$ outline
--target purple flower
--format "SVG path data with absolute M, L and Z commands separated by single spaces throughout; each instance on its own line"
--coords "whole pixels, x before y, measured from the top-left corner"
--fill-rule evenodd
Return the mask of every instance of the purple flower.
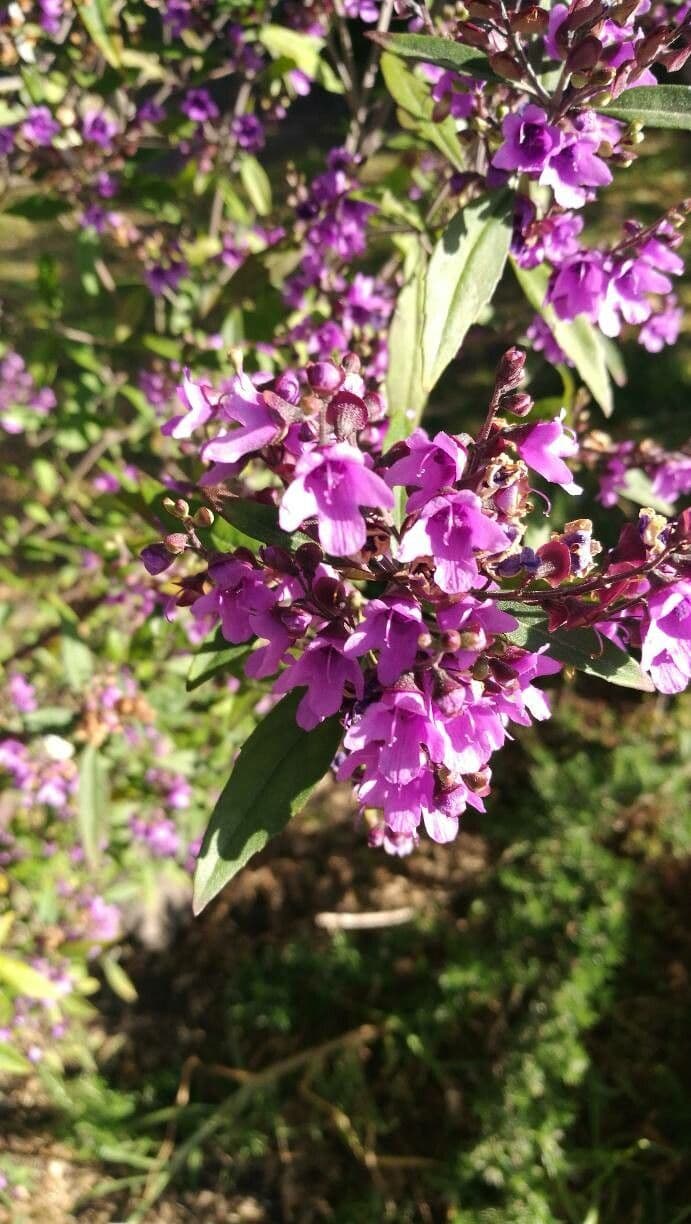
M 381 684 L 385 686 L 393 684 L 401 674 L 412 668 L 418 648 L 418 639 L 424 630 L 420 605 L 415 599 L 399 596 L 391 596 L 373 600 L 367 604 L 363 621 L 350 636 L 344 647 L 345 656 L 361 656 L 371 650 L 378 652 L 377 675 Z
M 231 132 L 240 148 L 248 152 L 255 153 L 263 148 L 265 141 L 264 129 L 260 120 L 253 113 L 235 117 L 231 125 Z
M 197 123 L 203 123 L 208 120 L 213 120 L 219 118 L 219 109 L 207 90 L 199 88 L 190 90 L 180 104 L 180 108 L 187 117 Z
M 34 146 L 43 147 L 51 145 L 54 137 L 60 130 L 60 125 L 54 120 L 47 106 L 37 106 L 29 109 L 21 125 L 21 132 L 27 142 Z
M 561 417 L 550 421 L 542 421 L 523 426 L 519 426 L 510 432 L 509 437 L 516 446 L 520 456 L 528 466 L 549 481 L 560 485 L 569 493 L 576 494 L 582 491 L 580 487 L 574 483 L 571 471 L 563 461 L 564 457 L 571 457 L 578 453 L 578 443 L 571 431 L 565 430 Z
M 82 132 L 84 140 L 98 145 L 103 148 L 109 147 L 118 131 L 118 123 L 106 114 L 104 110 L 86 112 L 82 121 Z
M 346 686 L 351 686 L 357 698 L 363 698 L 364 680 L 359 664 L 344 655 L 345 637 L 336 630 L 328 630 L 323 632 L 309 644 L 299 659 L 295 660 L 276 682 L 274 692 L 280 694 L 285 693 L 297 687 L 306 687 L 307 691 L 298 705 L 296 717 L 299 726 L 306 730 L 312 729 L 326 718 L 336 713 L 342 705 Z
M 261 393 L 254 385 L 249 377 L 244 372 L 233 376 L 230 393 L 222 399 L 220 406 L 221 416 L 227 420 L 239 423 L 240 428 L 224 431 L 218 434 L 202 448 L 202 459 L 228 463 L 235 463 L 278 439 L 284 425 L 275 412 L 268 407 Z
M 645 602 L 645 612 L 641 635 L 641 664 L 644 670 L 649 672 L 657 691 L 667 694 L 675 694 L 684 691 L 691 681 L 691 581 L 683 580 L 649 594 Z
M 255 614 L 267 611 L 276 603 L 277 595 L 266 584 L 263 571 L 254 568 L 250 561 L 231 555 L 219 557 L 209 565 L 209 576 L 214 584 L 214 590 L 200 597 L 194 605 L 195 616 L 200 616 L 211 613 L 220 619 L 223 636 L 234 645 L 249 640 L 254 633 L 252 618 Z
M 563 208 L 580 208 L 589 197 L 589 188 L 607 185 L 612 181 L 612 174 L 605 162 L 595 154 L 596 144 L 586 137 L 578 137 L 551 155 L 540 176 L 540 184 L 552 187 L 557 203 Z
M 435 497 L 424 506 L 418 518 L 403 535 L 399 549 L 399 560 L 410 562 L 425 556 L 432 558 L 435 565 L 435 581 L 445 593 L 456 594 L 468 591 L 480 577 L 475 552 L 499 553 L 510 547 L 510 539 L 496 522 L 483 513 L 481 500 L 467 489 L 453 494 Z
M 178 439 L 189 438 L 195 430 L 208 422 L 214 414 L 216 408 L 209 400 L 214 391 L 210 384 L 194 382 L 187 368 L 183 372 L 183 383 L 176 388 L 178 397 L 186 411 L 173 417 L 162 426 L 161 431 L 164 435 Z
M 0 127 L 0 156 L 5 157 L 11 152 L 14 146 L 16 129 L 12 126 Z
M 458 439 L 443 432 L 437 433 L 431 442 L 425 430 L 417 429 L 405 441 L 409 453 L 394 463 L 384 474 L 390 486 L 403 485 L 419 490 L 408 497 L 407 508 L 409 514 L 419 508 L 442 489 L 453 486 L 462 476 L 467 460 L 467 449 Z
M 142 562 L 147 572 L 153 576 L 160 574 L 170 567 L 175 557 L 165 548 L 164 543 L 157 543 L 144 547 L 141 551 L 139 555 Z
M 507 115 L 503 121 L 502 128 L 504 142 L 492 160 L 492 166 L 507 171 L 519 170 L 539 174 L 544 168 L 550 157 L 560 146 L 562 137 L 559 128 L 549 123 L 546 111 L 532 103 L 526 105 L 519 113 Z
M 582 313 L 592 320 L 597 317 L 607 286 L 607 278 L 603 257 L 600 252 L 592 252 L 582 251 L 576 256 L 565 261 L 557 271 L 550 285 L 547 299 L 553 306 L 559 318 L 566 320 L 571 320 Z
M 678 305 L 678 300 L 675 295 L 670 294 L 662 310 L 654 313 L 650 317 L 641 329 L 638 337 L 639 341 L 648 352 L 655 353 L 659 352 L 667 345 L 674 345 L 679 335 L 683 319 L 683 310 Z
M 29 713 L 35 711 L 38 706 L 34 686 L 30 683 L 19 673 L 15 673 L 10 676 L 8 683 L 8 688 L 10 699 L 16 710 L 21 713 Z
M 366 542 L 367 532 L 365 520 L 359 506 L 390 509 L 393 505 L 393 495 L 383 480 L 366 466 L 364 454 L 354 445 L 344 442 L 329 445 L 306 452 L 297 462 L 293 481 L 282 496 L 279 517 L 280 524 L 286 531 L 294 531 L 307 519 L 316 516 L 320 543 L 326 552 L 338 557 L 349 557 L 360 552 Z

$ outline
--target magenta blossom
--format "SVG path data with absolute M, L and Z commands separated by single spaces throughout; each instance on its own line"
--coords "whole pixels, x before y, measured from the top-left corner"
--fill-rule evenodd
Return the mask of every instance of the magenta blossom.
M 280 676 L 274 687 L 274 692 L 281 694 L 298 687 L 306 687 L 307 691 L 298 705 L 296 717 L 299 726 L 306 730 L 311 730 L 326 718 L 336 713 L 342 705 L 346 686 L 350 686 L 356 697 L 362 698 L 364 690 L 364 680 L 362 672 L 357 662 L 346 657 L 343 651 L 345 639 L 338 631 L 325 631 L 311 642 L 300 657 Z
M 282 429 L 282 423 L 273 410 L 268 407 L 261 393 L 254 385 L 249 377 L 244 372 L 233 376 L 230 394 L 222 399 L 221 415 L 231 421 L 238 422 L 242 428 L 221 432 L 203 447 L 202 456 L 205 460 L 217 461 L 225 464 L 234 463 L 248 455 L 260 450 L 277 439 Z
M 195 429 L 205 424 L 214 414 L 215 408 L 210 399 L 214 389 L 209 384 L 193 382 L 188 369 L 183 371 L 183 383 L 177 387 L 178 397 L 186 411 L 173 417 L 162 426 L 161 432 L 165 435 L 178 439 L 189 438 Z
M 561 485 L 568 493 L 577 494 L 583 490 L 574 482 L 572 473 L 564 462 L 564 457 L 571 457 L 578 453 L 578 444 L 574 434 L 564 428 L 562 418 L 556 418 L 551 421 L 541 421 L 514 429 L 509 435 L 524 462 L 546 480 Z
M 641 635 L 641 664 L 644 670 L 648 671 L 657 690 L 668 695 L 683 692 L 691 680 L 691 580 L 682 580 L 672 585 L 650 593 L 646 601 L 645 620 Z
M 347 656 L 361 656 L 371 650 L 378 651 L 377 676 L 382 685 L 391 685 L 406 671 L 412 667 L 418 648 L 418 639 L 423 631 L 422 614 L 419 604 L 411 598 L 390 596 L 385 598 L 371 600 L 367 606 L 363 621 L 351 635 L 345 645 L 344 652 Z
M 453 494 L 438 496 L 427 503 L 417 519 L 404 533 L 399 549 L 399 560 L 412 561 L 419 557 L 428 556 L 435 561 L 435 580 L 443 592 L 455 594 L 469 590 L 480 576 L 475 555 L 477 552 L 500 553 L 510 547 L 510 539 L 498 524 L 484 513 L 479 497 L 467 489 Z
M 580 136 L 564 146 L 551 156 L 540 177 L 540 184 L 552 187 L 557 203 L 563 208 L 581 208 L 589 197 L 588 189 L 609 184 L 612 180 L 612 174 L 605 162 L 597 156 L 592 140 Z
M 467 449 L 459 439 L 439 431 L 431 441 L 424 429 L 417 429 L 405 440 L 408 454 L 398 460 L 386 470 L 385 477 L 389 486 L 404 485 L 417 490 L 408 498 L 407 509 L 409 513 L 418 509 L 430 498 L 436 495 L 441 489 L 453 486 L 462 476 L 467 460 Z
M 326 552 L 339 557 L 349 557 L 360 552 L 366 543 L 367 531 L 365 520 L 360 510 L 361 506 L 389 509 L 393 506 L 393 495 L 383 480 L 366 466 L 364 454 L 356 446 L 344 442 L 326 445 L 307 452 L 297 461 L 294 480 L 282 496 L 279 518 L 281 526 L 287 531 L 294 531 L 307 519 L 317 516 L 319 539 Z
M 502 128 L 504 142 L 492 160 L 492 165 L 496 168 L 508 171 L 516 170 L 537 173 L 542 171 L 551 155 L 560 147 L 561 135 L 559 128 L 549 123 L 546 111 L 532 104 L 527 104 L 519 113 L 507 115 L 503 121 Z

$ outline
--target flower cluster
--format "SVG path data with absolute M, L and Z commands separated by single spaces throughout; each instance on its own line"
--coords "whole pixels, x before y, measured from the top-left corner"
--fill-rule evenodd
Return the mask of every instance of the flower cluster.
M 0 359 L 0 427 L 10 434 L 19 434 L 32 429 L 46 417 L 56 405 L 56 398 L 52 388 L 45 386 L 38 386 L 22 357 L 10 349 Z
M 296 721 L 307 731 L 335 715 L 345 727 L 337 776 L 353 779 L 360 810 L 368 814 L 372 841 L 400 854 L 414 846 L 421 822 L 438 842 L 452 839 L 467 805 L 482 809 L 490 784 L 489 758 L 509 737 L 509 725 L 548 717 L 550 707 L 535 681 L 560 671 L 559 649 L 548 641 L 529 649 L 520 633 L 521 615 L 540 613 L 548 629 L 592 626 L 621 646 L 641 647 L 641 662 L 662 692 L 677 691 L 686 684 L 691 656 L 688 610 L 689 516 L 672 523 L 646 510 L 635 528 L 627 526 L 616 549 L 603 554 L 587 519 L 576 518 L 535 549 L 525 541 L 536 481 L 559 486 L 573 496 L 581 491 L 566 460 L 578 458 L 578 442 L 561 417 L 528 421 L 533 401 L 520 386 L 525 355 L 512 348 L 500 362 L 485 424 L 476 437 L 417 430 L 406 440 L 382 452 L 382 396 L 365 383 L 355 354 L 287 371 L 275 379 L 238 373 L 224 396 L 187 375 L 179 393 L 187 412 L 172 425 L 179 435 L 220 430 L 201 446 L 201 454 L 228 483 L 215 489 L 216 507 L 233 521 L 233 497 L 276 517 L 273 533 L 284 534 L 254 554 L 244 547 L 218 554 L 201 539 L 214 514 L 204 506 L 192 516 L 187 502 L 168 502 L 182 529 L 145 548 L 142 559 L 151 573 L 180 561 L 178 602 L 209 630 L 218 625 L 227 642 L 248 645 L 244 671 L 254 680 L 274 678 L 274 694 L 301 689 Z M 206 559 L 205 569 L 183 573 L 194 553 Z

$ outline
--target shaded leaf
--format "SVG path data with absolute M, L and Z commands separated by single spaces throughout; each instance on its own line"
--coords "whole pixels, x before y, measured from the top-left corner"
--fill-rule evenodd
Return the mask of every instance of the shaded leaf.
M 502 608 L 516 616 L 519 621 L 519 627 L 506 635 L 509 641 L 532 652 L 547 647 L 549 655 L 568 666 L 598 677 L 618 686 L 646 692 L 654 692 L 654 686 L 635 659 L 619 649 L 610 641 L 589 628 L 549 630 L 547 619 L 543 611 L 518 603 L 502 603 Z
M 222 517 L 245 535 L 255 541 L 290 548 L 293 538 L 279 527 L 277 508 L 268 504 L 236 498 L 225 501 L 222 510 Z
M 436 146 L 455 167 L 462 170 L 466 167 L 465 159 L 456 133 L 454 120 L 449 116 L 440 123 L 435 123 L 432 118 L 434 106 L 428 83 L 419 78 L 396 56 L 384 52 L 381 58 L 381 67 L 388 90 L 400 108 L 399 119 L 402 125 L 418 133 L 423 140 Z
M 569 323 L 558 319 L 552 307 L 545 302 L 550 273 L 544 264 L 531 269 L 522 268 L 512 259 L 514 271 L 529 303 L 543 318 L 552 332 L 558 344 L 574 364 L 581 378 L 607 417 L 613 412 L 613 397 L 608 371 L 607 355 L 598 329 L 582 315 Z
M 197 653 L 191 661 L 186 680 L 186 691 L 191 692 L 219 673 L 224 672 L 231 676 L 241 674 L 243 664 L 251 649 L 250 644 L 231 645 L 222 635 L 218 629 L 213 637 L 201 644 Z
M 502 274 L 508 253 L 511 234 L 511 197 L 507 192 L 497 197 L 482 200 L 467 206 L 452 219 L 434 249 L 427 269 L 422 340 L 422 385 L 425 392 L 429 392 L 458 351 L 471 325 L 476 322 L 493 295 Z
M 78 7 L 77 11 L 86 29 L 94 43 L 111 67 L 118 69 L 121 65 L 121 42 L 119 38 L 113 36 L 112 29 L 114 22 L 114 10 L 109 0 L 82 0 Z
M 74 691 L 81 691 L 93 674 L 94 663 L 92 653 L 89 647 L 78 635 L 75 627 L 70 624 L 63 624 L 60 642 L 62 663 L 66 678 L 69 685 Z
M 270 180 L 262 165 L 255 157 L 247 155 L 242 158 L 240 164 L 240 175 L 243 185 L 253 207 L 260 216 L 265 216 L 270 212 L 272 204 L 272 196 Z
M 639 122 L 653 127 L 682 130 L 691 130 L 691 87 L 686 85 L 671 84 L 669 85 L 637 86 L 625 91 L 615 101 L 603 108 L 604 113 L 631 122 Z
M 368 37 L 382 47 L 385 51 L 405 60 L 422 61 L 450 70 L 485 79 L 496 80 L 500 79 L 492 71 L 485 55 L 478 49 L 439 37 L 416 34 L 381 32 L 369 32 Z
M 194 913 L 199 914 L 205 907 L 249 860 L 302 809 L 314 787 L 327 771 L 341 739 L 342 729 L 338 718 L 332 717 L 310 732 L 303 731 L 295 721 L 296 710 L 303 693 L 300 689 L 285 696 L 259 724 L 244 745 L 214 810 L 201 847 L 194 883 Z
M 107 982 L 115 994 L 125 1002 L 131 1003 L 137 1000 L 138 994 L 136 988 L 128 975 L 122 967 L 114 953 L 107 953 L 101 957 L 100 962 Z

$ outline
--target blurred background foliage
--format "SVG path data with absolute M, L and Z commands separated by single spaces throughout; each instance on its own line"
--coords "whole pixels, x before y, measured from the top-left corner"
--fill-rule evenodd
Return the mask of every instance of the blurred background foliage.
M 35 731 L 74 738 L 81 763 L 90 736 L 83 695 L 99 676 L 132 675 L 166 746 L 109 732 L 98 746 L 110 779 L 109 819 L 116 828 L 143 804 L 144 776 L 154 757 L 190 783 L 178 855 L 166 863 L 127 844 L 92 870 L 100 891 L 123 906 L 128 925 L 116 953 L 83 960 L 70 1009 L 71 1041 L 26 1076 L 4 1063 L 0 1113 L 4 1210 L 11 1221 L 310 1221 L 478 1224 L 680 1224 L 691 1217 L 688 1015 L 691 1010 L 689 926 L 691 706 L 688 701 L 630 695 L 569 677 L 553 691 L 555 719 L 502 754 L 487 817 L 469 814 L 453 847 L 425 846 L 403 863 L 379 857 L 364 848 L 343 792 L 326 784 L 304 817 L 271 844 L 201 919 L 190 919 L 185 849 L 198 834 L 233 750 L 245 735 L 259 694 L 212 685 L 186 692 L 187 644 L 179 628 L 144 604 L 138 616 L 121 594 L 142 580 L 133 559 L 151 531 L 133 512 L 141 483 L 126 476 L 116 491 L 94 491 L 93 478 L 131 463 L 150 471 L 160 449 L 155 418 L 132 375 L 146 361 L 183 361 L 199 303 L 180 298 L 178 316 L 158 331 L 148 295 L 119 268 L 115 310 L 86 230 L 76 238 L 59 217 L 34 219 L 0 214 L 0 278 L 10 341 L 24 355 L 39 386 L 61 380 L 61 414 L 39 431 L 1 440 L 0 627 L 3 663 L 28 673 L 42 700 Z M 650 434 L 672 446 L 688 435 L 689 330 L 677 346 L 655 357 L 625 345 L 629 383 L 618 391 L 612 433 Z M 474 329 L 462 361 L 445 377 L 430 411 L 430 424 L 465 429 L 481 414 L 494 359 L 528 322 L 524 304 L 505 286 L 500 325 Z M 630 214 L 652 220 L 683 194 L 688 142 L 658 135 L 605 196 L 602 231 Z M 36 849 L 2 886 L 27 949 L 45 940 L 68 853 L 66 844 L 50 871 Z M 229 293 L 224 338 L 261 334 L 278 300 L 249 260 Z M 315 168 L 340 123 L 340 101 L 329 96 L 321 133 L 308 132 Z M 180 182 L 140 200 L 141 209 L 174 209 Z M 349 913 L 383 913 L 384 926 L 348 930 Z M 286 139 L 304 139 L 300 102 L 284 129 Z M 536 388 L 544 396 L 562 393 L 536 365 Z M 607 537 L 612 511 L 595 526 Z

